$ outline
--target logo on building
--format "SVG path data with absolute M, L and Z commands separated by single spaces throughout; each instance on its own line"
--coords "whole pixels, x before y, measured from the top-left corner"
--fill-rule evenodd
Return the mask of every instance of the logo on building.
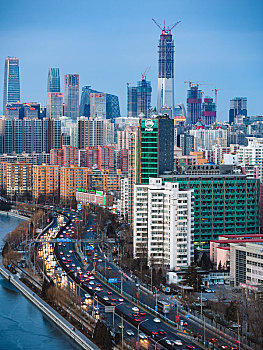
M 145 122 L 145 131 L 153 131 L 154 121 L 151 119 L 147 119 Z

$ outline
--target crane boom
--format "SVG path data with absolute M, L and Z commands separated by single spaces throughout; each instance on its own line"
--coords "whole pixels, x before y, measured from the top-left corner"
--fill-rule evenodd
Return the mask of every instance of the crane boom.
M 169 28 L 170 31 L 178 25 L 181 21 L 176 22 L 171 28 Z
M 163 31 L 163 29 L 159 23 L 153 18 L 152 17 L 152 21 L 156 24 L 157 28 L 158 26 L 160 30 Z

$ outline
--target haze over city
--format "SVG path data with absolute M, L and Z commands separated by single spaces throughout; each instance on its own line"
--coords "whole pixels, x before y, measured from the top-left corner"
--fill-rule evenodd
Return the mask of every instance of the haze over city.
M 262 44 L 263 25 L 262 14 L 263 6 L 262 1 L 253 1 L 253 7 L 250 1 L 161 1 L 102 1 L 98 2 L 84 1 L 53 1 L 39 2 L 31 1 L 23 2 L 14 0 L 11 7 L 9 2 L 1 1 L 1 56 L 0 75 L 3 80 L 4 60 L 5 56 L 17 56 L 20 61 L 21 101 L 26 102 L 35 101 L 46 105 L 46 95 L 47 73 L 49 67 L 59 67 L 61 74 L 75 73 L 80 75 L 80 92 L 83 85 L 90 85 L 95 89 L 118 95 L 120 99 L 121 115 L 126 115 L 126 83 L 136 84 L 147 67 L 152 66 L 146 78 L 151 81 L 153 90 L 152 97 L 152 107 L 156 106 L 157 92 L 157 63 L 158 57 L 157 48 L 160 31 L 151 20 L 152 16 L 162 25 L 165 18 L 167 26 L 182 21 L 172 32 L 175 43 L 175 103 L 185 102 L 187 86 L 184 81 L 201 81 L 208 85 L 201 86 L 205 96 L 215 96 L 211 90 L 215 88 L 222 89 L 218 95 L 218 109 L 217 118 L 222 121 L 228 119 L 229 100 L 236 96 L 246 96 L 248 100 L 248 115 L 256 115 L 261 113 L 262 88 L 261 90 L 263 49 Z M 0 91 L 2 99 L 2 84 Z

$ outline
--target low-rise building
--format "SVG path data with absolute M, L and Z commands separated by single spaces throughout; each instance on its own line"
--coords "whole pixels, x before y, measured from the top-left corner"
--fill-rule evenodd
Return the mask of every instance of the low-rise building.
M 90 190 L 82 189 L 77 189 L 76 194 L 76 201 L 82 204 L 86 205 L 90 203 L 98 205 L 103 207 L 108 208 L 113 206 L 113 195 L 108 194 L 103 192 L 103 191 Z

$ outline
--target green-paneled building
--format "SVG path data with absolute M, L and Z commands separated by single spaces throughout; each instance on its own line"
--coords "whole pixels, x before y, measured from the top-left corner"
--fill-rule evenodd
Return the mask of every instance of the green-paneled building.
M 259 179 L 253 179 L 241 174 L 233 174 L 231 175 L 166 175 L 162 176 L 164 182 L 178 182 L 180 185 L 180 189 L 194 189 L 195 201 L 195 213 L 194 217 L 195 239 L 195 247 L 209 248 L 209 244 L 210 240 L 215 239 L 221 234 L 255 234 L 259 232 L 259 206 L 260 184 Z

